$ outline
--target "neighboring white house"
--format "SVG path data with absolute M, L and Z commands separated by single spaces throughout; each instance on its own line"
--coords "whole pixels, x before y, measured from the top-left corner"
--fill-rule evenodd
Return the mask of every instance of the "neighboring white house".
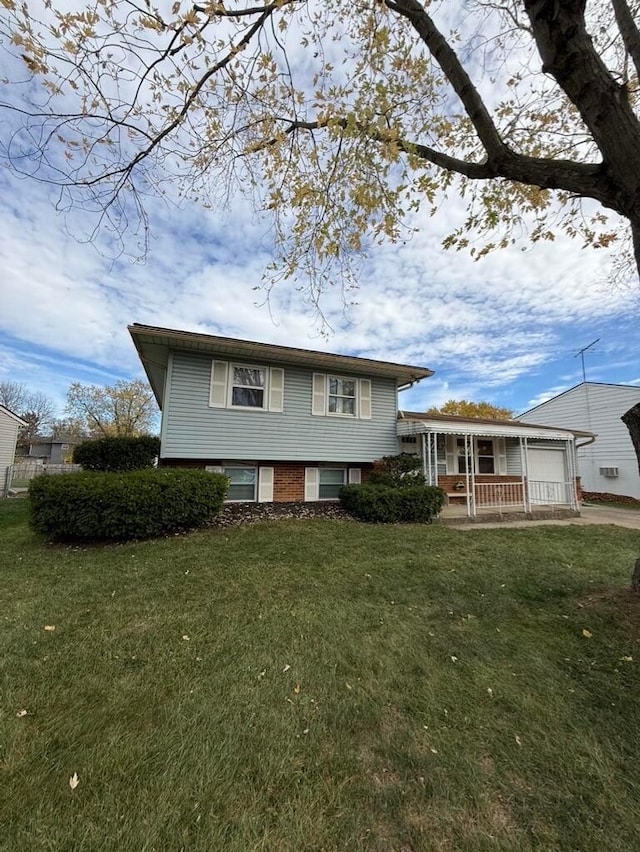
M 525 422 L 584 430 L 596 434 L 595 442 L 582 447 L 578 444 L 578 470 L 584 491 L 607 492 L 640 498 L 640 478 L 636 456 L 628 430 L 620 418 L 627 411 L 640 401 L 640 387 L 590 382 L 584 382 L 521 414 L 518 419 Z
M 0 496 L 5 496 L 8 490 L 9 482 L 9 472 L 14 462 L 18 433 L 21 426 L 28 425 L 19 417 L 2 405 L 0 405 Z

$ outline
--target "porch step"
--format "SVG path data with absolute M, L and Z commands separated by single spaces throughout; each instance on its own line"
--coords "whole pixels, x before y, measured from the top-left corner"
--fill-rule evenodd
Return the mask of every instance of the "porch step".
M 580 517 L 580 512 L 576 510 L 558 508 L 531 512 L 521 512 L 511 511 L 500 513 L 496 512 L 476 515 L 471 517 L 466 515 L 441 517 L 437 518 L 434 522 L 446 525 L 476 524 L 489 523 L 507 523 L 526 520 L 536 521 L 551 520 L 562 520 Z

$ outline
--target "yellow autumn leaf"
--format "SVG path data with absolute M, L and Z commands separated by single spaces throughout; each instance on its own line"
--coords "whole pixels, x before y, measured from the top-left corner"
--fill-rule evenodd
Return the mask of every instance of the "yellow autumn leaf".
M 582 631 L 582 635 L 586 638 L 592 638 L 592 633 L 586 629 L 583 629 Z
M 77 787 L 79 783 L 79 779 L 76 771 L 70 778 L 69 781 L 69 785 L 71 789 L 72 790 L 73 790 Z

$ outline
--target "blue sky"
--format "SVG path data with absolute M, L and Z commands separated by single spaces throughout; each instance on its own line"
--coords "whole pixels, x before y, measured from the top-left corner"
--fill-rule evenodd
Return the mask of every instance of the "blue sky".
M 193 203 L 148 199 L 150 238 L 145 260 L 133 263 L 129 257 L 141 254 L 138 235 L 128 234 L 125 253 L 119 255 L 108 232 L 89 242 L 85 240 L 96 222 L 80 211 L 56 212 L 54 191 L 46 185 L 19 178 L 3 168 L 0 181 L 0 380 L 19 381 L 54 398 L 62 415 L 67 388 L 74 381 L 101 385 L 144 375 L 125 326 L 134 322 L 409 363 L 432 368 L 436 374 L 402 395 L 400 406 L 417 411 L 452 399 L 486 400 L 520 412 L 578 383 L 583 376 L 577 351 L 598 337 L 599 343 L 585 355 L 588 380 L 640 385 L 640 286 L 632 275 L 627 286 L 611 287 L 606 281 L 615 249 L 594 251 L 560 236 L 553 242 L 516 245 L 475 262 L 467 254 L 443 251 L 441 240 L 464 222 L 464 205 L 454 194 L 443 203 L 435 217 L 417 213 L 407 224 L 419 230 L 409 242 L 375 247 L 362 265 L 355 302 L 346 312 L 337 285 L 326 292 L 322 308 L 334 331 L 326 338 L 319 334 L 317 319 L 292 283 L 282 282 L 273 291 L 268 305 L 259 287 L 263 273 L 272 256 L 269 222 L 258 217 L 243 197 L 232 198 L 228 211 L 208 210 Z
M 0 266 L 2 273 L 0 317 L 0 380 L 19 381 L 54 398 L 62 410 L 70 382 L 105 384 L 143 375 L 125 326 L 136 322 L 423 365 L 437 372 L 401 397 L 402 407 L 419 410 L 452 398 L 484 399 L 520 411 L 581 381 L 581 363 L 574 353 L 597 337 L 601 341 L 585 355 L 588 380 L 640 385 L 639 289 L 632 281 L 628 287 L 613 289 L 605 282 L 610 257 L 564 239 L 531 248 L 513 247 L 474 263 L 466 254 L 442 251 L 440 241 L 464 212 L 456 200 L 443 206 L 440 217 L 415 223 L 423 228 L 409 244 L 377 247 L 363 265 L 355 305 L 345 313 L 339 293 L 328 291 L 324 307 L 335 331 L 327 339 L 320 335 L 313 315 L 290 284 L 277 285 L 268 306 L 257 287 L 270 256 L 267 223 L 259 221 L 243 201 L 222 215 L 188 202 L 176 209 L 150 202 L 151 238 L 146 261 L 135 263 L 125 256 L 110 258 L 102 241 L 82 244 L 73 237 L 76 213 L 66 217 L 55 211 L 48 187 L 3 174 L 0 180 Z

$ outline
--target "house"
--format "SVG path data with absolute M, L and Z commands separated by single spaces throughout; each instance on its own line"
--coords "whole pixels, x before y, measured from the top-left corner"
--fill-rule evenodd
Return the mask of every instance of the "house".
M 2 405 L 0 405 L 0 496 L 6 496 L 9 488 L 11 471 L 15 456 L 16 445 L 19 429 L 27 425 L 26 422 Z
M 583 490 L 590 492 L 606 492 L 640 498 L 640 480 L 636 455 L 628 430 L 620 418 L 627 411 L 640 401 L 640 387 L 606 383 L 584 382 L 525 412 L 518 419 L 524 422 L 531 422 L 583 429 L 596 434 L 595 442 L 578 449 L 578 467 Z
M 530 514 L 543 508 L 554 508 L 577 512 L 580 505 L 576 479 L 576 446 L 578 440 L 593 441 L 593 435 L 571 429 L 522 423 L 512 420 L 500 420 L 400 411 L 397 426 L 400 450 L 418 455 L 428 482 L 443 489 L 450 505 L 457 504 L 464 506 L 467 515 L 474 516 L 489 511 L 519 511 Z
M 403 451 L 418 453 L 430 482 L 443 486 L 453 507 L 474 516 L 481 506 L 531 511 L 532 505 L 550 505 L 575 511 L 578 506 L 575 482 L 575 433 L 569 429 L 534 427 L 509 421 L 479 421 L 398 411 L 398 393 L 433 373 L 427 368 L 135 324 L 128 327 L 162 412 L 160 465 L 192 466 L 225 473 L 230 480 L 228 500 L 267 502 L 335 500 L 343 484 L 365 481 L 376 459 Z
M 228 500 L 264 502 L 334 500 L 343 484 L 365 480 L 374 460 L 397 453 L 397 392 L 433 374 L 427 368 L 134 324 L 129 329 L 162 413 L 160 465 L 196 466 L 225 473 L 230 480 Z
M 37 460 L 43 464 L 58 465 L 68 463 L 72 454 L 73 448 L 79 441 L 75 438 L 60 436 L 58 437 L 51 436 L 47 437 L 37 437 L 27 446 L 18 449 L 17 455 L 24 459 Z

